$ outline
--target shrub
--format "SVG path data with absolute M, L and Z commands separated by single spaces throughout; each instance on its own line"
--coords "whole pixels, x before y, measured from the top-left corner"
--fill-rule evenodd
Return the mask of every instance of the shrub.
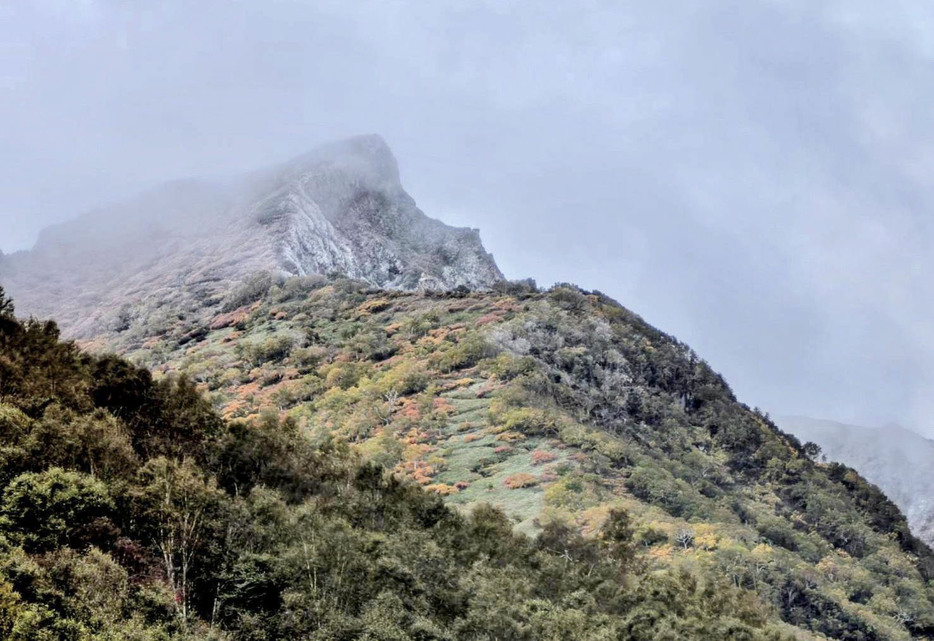
M 539 479 L 533 475 L 525 473 L 520 473 L 508 477 L 504 479 L 504 485 L 511 489 L 529 488 L 538 485 Z
M 519 357 L 507 352 L 504 352 L 491 361 L 485 367 L 489 374 L 502 381 L 511 381 L 519 376 L 531 373 L 536 367 L 536 361 L 533 357 L 527 356 Z
M 289 356 L 295 344 L 295 338 L 290 335 L 279 335 L 267 339 L 261 342 L 245 342 L 238 344 L 236 349 L 239 355 L 255 367 L 268 363 L 280 361 Z
M 222 312 L 230 312 L 264 298 L 269 291 L 273 283 L 273 279 L 271 275 L 267 273 L 257 273 L 251 277 L 234 290 L 231 293 L 225 300 L 222 306 Z
M 638 534 L 637 540 L 644 546 L 649 547 L 668 542 L 668 535 L 662 530 L 652 526 L 648 526 Z
M 539 465 L 543 464 L 548 463 L 555 460 L 558 457 L 553 453 L 541 450 L 537 450 L 532 453 L 532 460 L 534 465 Z
M 448 372 L 476 366 L 482 359 L 493 357 L 496 351 L 494 347 L 477 335 L 472 334 L 463 338 L 452 348 L 438 354 L 433 355 L 432 359 L 433 365 L 443 372 Z

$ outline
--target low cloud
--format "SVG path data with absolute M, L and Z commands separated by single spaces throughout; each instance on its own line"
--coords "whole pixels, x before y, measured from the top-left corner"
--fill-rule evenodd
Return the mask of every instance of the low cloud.
M 0 249 L 27 248 L 41 227 L 173 177 L 231 174 L 285 159 L 330 138 L 371 131 L 383 134 L 398 155 L 406 186 L 429 214 L 460 225 L 477 226 L 507 275 L 599 288 L 693 346 L 727 377 L 742 399 L 773 413 L 808 414 L 857 422 L 898 421 L 934 435 L 934 377 L 932 208 L 934 12 L 925 3 L 785 2 L 574 3 L 456 2 L 265 3 L 259 2 L 66 3 L 44 0 L 0 9 L 0 148 Z

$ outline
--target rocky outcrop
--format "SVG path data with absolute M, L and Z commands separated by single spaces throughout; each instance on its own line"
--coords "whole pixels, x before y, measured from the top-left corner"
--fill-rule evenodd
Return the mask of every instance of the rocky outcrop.
M 386 143 L 379 136 L 363 136 L 324 146 L 289 162 L 225 182 L 182 181 L 170 183 L 127 202 L 92 212 L 43 232 L 33 250 L 4 256 L 0 263 L 0 282 L 16 300 L 20 313 L 57 319 L 68 336 L 89 336 L 132 321 L 134 310 L 144 301 L 147 315 L 161 309 L 185 315 L 218 305 L 225 295 L 259 271 L 279 275 L 341 274 L 388 289 L 487 289 L 503 278 L 491 255 L 485 251 L 477 230 L 450 227 L 425 215 L 402 187 L 397 163 Z

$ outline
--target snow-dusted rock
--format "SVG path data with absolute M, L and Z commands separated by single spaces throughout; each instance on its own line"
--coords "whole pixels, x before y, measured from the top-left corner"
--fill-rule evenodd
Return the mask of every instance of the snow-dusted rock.
M 426 216 L 402 187 L 396 159 L 379 136 L 362 136 L 324 146 L 280 166 L 262 170 L 222 184 L 187 181 L 169 183 L 127 202 L 83 215 L 73 221 L 44 230 L 33 250 L 4 256 L 0 263 L 0 282 L 16 300 L 18 313 L 57 319 L 69 336 L 89 336 L 101 331 L 117 311 L 146 299 L 148 309 L 171 308 L 173 313 L 191 313 L 216 304 L 239 283 L 260 271 L 283 275 L 341 274 L 385 288 L 416 289 L 488 288 L 503 278 L 491 255 L 484 250 L 477 230 L 454 228 Z

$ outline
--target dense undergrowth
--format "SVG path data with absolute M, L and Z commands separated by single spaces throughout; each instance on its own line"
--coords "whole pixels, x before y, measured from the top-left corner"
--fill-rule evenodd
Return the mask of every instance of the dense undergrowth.
M 518 533 L 503 512 L 480 505 L 464 516 L 446 507 L 439 496 L 370 462 L 361 462 L 342 439 L 307 431 L 294 419 L 269 414 L 254 420 L 224 421 L 186 378 L 169 376 L 155 382 L 149 372 L 118 358 L 90 356 L 59 340 L 55 324 L 16 320 L 0 292 L 0 637 L 13 640 L 285 639 L 516 639 L 786 639 L 769 605 L 722 577 L 683 570 L 657 571 L 649 562 L 625 510 L 607 512 L 599 530 L 584 538 L 575 528 L 553 522 L 534 539 Z

